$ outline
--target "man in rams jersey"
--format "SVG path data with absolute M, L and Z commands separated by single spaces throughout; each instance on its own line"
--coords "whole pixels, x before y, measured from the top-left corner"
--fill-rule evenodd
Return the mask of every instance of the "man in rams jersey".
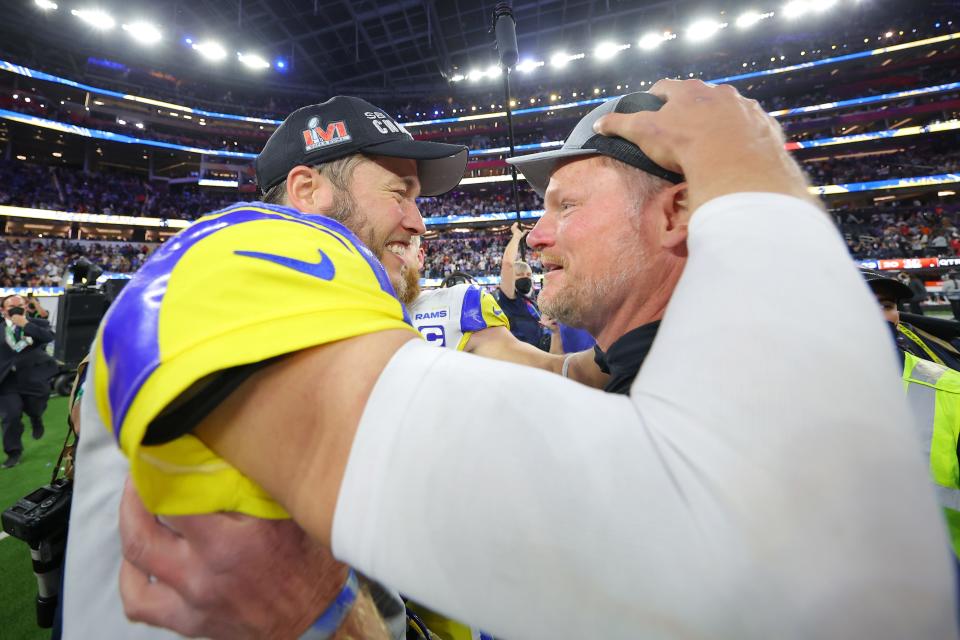
M 389 330 L 416 335 L 398 298 L 404 296 L 402 252 L 425 229 L 415 198 L 447 192 L 461 180 L 467 160 L 467 147 L 416 141 L 379 108 L 356 98 L 339 97 L 294 111 L 269 139 L 256 164 L 264 203 L 240 204 L 206 216 L 162 247 L 109 310 L 93 349 L 86 399 L 80 412 L 85 431 L 79 450 L 67 562 L 64 603 L 65 638 L 120 637 L 137 639 L 170 637 L 165 631 L 129 623 L 120 604 L 117 581 L 121 559 L 116 511 L 128 466 L 116 449 L 117 442 L 138 439 L 131 427 L 144 421 L 168 436 L 185 432 L 245 379 L 276 357 L 373 331 Z M 174 501 L 162 500 L 166 515 L 230 510 L 273 519 L 286 517 L 285 511 L 232 468 L 215 460 L 210 451 L 191 438 L 196 446 L 184 448 L 179 438 L 159 445 L 128 467 L 137 485 L 173 480 L 187 491 Z M 292 558 L 304 580 L 269 580 L 266 575 L 247 581 L 247 599 L 260 584 L 270 584 L 272 600 L 294 602 L 287 628 L 305 630 L 345 582 L 348 570 L 284 527 L 252 520 L 245 534 L 228 519 L 216 524 L 178 523 L 181 544 L 199 527 L 207 540 L 264 537 L 266 562 L 291 567 L 265 549 L 309 550 Z M 198 617 L 152 616 L 144 598 L 127 600 L 128 614 L 193 636 L 207 630 Z M 237 637 L 260 625 L 251 616 L 282 618 L 276 603 L 270 611 L 249 608 L 216 634 Z M 182 586 L 176 577 L 162 571 L 148 584 L 153 593 Z M 336 583 L 332 592 L 307 584 L 326 574 Z M 283 315 L 261 301 L 278 297 L 288 301 Z M 118 342 L 110 336 L 136 337 L 136 347 Z M 198 553 L 191 561 L 199 572 L 205 559 Z M 156 496 L 147 492 L 143 496 L 152 509 Z M 301 606 L 308 595 L 314 608 Z M 132 572 L 122 578 L 130 586 Z

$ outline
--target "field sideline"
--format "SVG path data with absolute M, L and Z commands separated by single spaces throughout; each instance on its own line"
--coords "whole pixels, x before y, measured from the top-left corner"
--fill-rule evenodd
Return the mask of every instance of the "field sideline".
M 37 592 L 37 583 L 32 571 L 29 550 L 25 543 L 13 538 L 5 537 L 0 540 L 0 618 L 3 622 L 2 637 L 19 640 L 47 640 L 51 632 L 39 628 L 35 622 L 35 600 Z M 24 452 L 21 464 L 11 469 L 0 469 L 0 509 L 5 510 L 32 490 L 49 482 L 52 471 L 60 451 L 66 431 L 67 397 L 52 397 L 44 417 L 46 432 L 42 440 L 34 441 L 30 436 L 30 427 L 27 421 L 23 440 Z

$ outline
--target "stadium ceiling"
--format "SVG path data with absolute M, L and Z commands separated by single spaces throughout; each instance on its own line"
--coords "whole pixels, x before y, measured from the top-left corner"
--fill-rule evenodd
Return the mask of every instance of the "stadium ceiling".
M 398 87 L 436 83 L 471 64 L 496 61 L 491 30 L 492 13 L 497 3 L 492 0 L 404 0 L 397 2 L 378 2 L 371 0 L 306 1 L 288 0 L 244 0 L 240 3 L 201 0 L 183 5 L 185 9 L 221 21 L 235 20 L 241 11 L 244 30 L 251 29 L 256 39 L 271 43 L 281 51 L 289 51 L 299 72 L 306 71 L 318 81 L 333 86 L 367 86 Z M 680 3 L 667 1 L 583 0 L 520 0 L 513 3 L 521 52 L 528 50 L 544 51 L 551 47 L 588 45 L 592 34 L 618 34 L 628 23 L 642 24 L 644 15 L 651 11 L 675 11 Z
M 369 0 L 158 0 L 138 7 L 116 1 L 59 0 L 60 10 L 44 15 L 30 0 L 21 0 L 4 16 L 8 35 L 30 33 L 60 47 L 72 47 L 87 56 L 100 49 L 124 62 L 124 55 L 138 55 L 119 35 L 113 38 L 84 31 L 84 25 L 69 23 L 69 8 L 92 6 L 127 17 L 140 10 L 166 33 L 164 47 L 176 46 L 187 33 L 201 38 L 208 34 L 230 49 L 254 49 L 273 59 L 282 55 L 290 64 L 286 79 L 272 73 L 258 79 L 260 86 L 273 84 L 345 92 L 351 89 L 405 93 L 433 89 L 472 66 L 496 63 L 491 24 L 495 0 L 400 0 L 392 3 Z M 614 37 L 631 43 L 644 31 L 681 26 L 699 6 L 691 0 L 517 0 L 513 3 L 521 54 L 547 55 L 558 47 L 583 50 L 596 44 L 595 40 Z M 180 71 L 203 74 L 202 62 L 193 61 L 195 52 L 165 56 L 166 66 L 178 65 Z M 238 85 L 253 81 L 248 74 L 235 72 Z M 37 49 L 45 46 L 35 39 Z

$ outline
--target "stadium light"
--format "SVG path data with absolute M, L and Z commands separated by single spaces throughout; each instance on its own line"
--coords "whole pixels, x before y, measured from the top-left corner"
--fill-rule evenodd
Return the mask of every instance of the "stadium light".
M 761 21 L 771 17 L 775 14 L 771 12 L 762 13 L 750 10 L 742 14 L 736 19 L 736 27 L 743 29 L 749 28 Z
M 484 75 L 489 78 L 494 78 L 500 76 L 502 72 L 500 66 L 495 64 L 490 66 L 486 71 Z
M 147 22 L 141 21 L 129 24 L 125 24 L 121 27 L 137 42 L 144 45 L 153 45 L 161 40 L 162 36 L 161 32 L 153 25 Z
M 192 48 L 206 58 L 212 61 L 222 61 L 226 56 L 226 51 L 219 43 L 210 41 L 199 43 L 192 43 Z
M 714 20 L 709 19 L 705 19 L 692 23 L 686 32 L 687 37 L 693 41 L 703 41 L 710 38 L 721 29 L 726 27 L 727 23 L 720 23 Z
M 42 10 L 46 11 L 57 10 L 58 8 L 58 4 L 49 0 L 35 0 L 35 5 Z
M 286 73 L 288 69 L 288 64 L 286 60 L 282 58 L 279 58 L 274 61 L 274 68 L 282 73 Z
M 484 72 L 479 69 L 475 69 L 470 71 L 467 77 L 471 82 L 475 82 L 481 80 L 484 76 Z
M 644 35 L 639 39 L 638 44 L 639 47 L 644 50 L 651 50 L 660 46 L 666 39 L 663 35 L 651 32 Z
M 836 0 L 813 0 L 809 3 L 812 9 L 817 12 L 822 12 L 827 10 L 831 8 L 836 4 Z
M 466 77 L 465 75 L 461 74 L 456 74 L 451 77 L 451 81 L 454 82 L 458 82 L 463 81 Z
M 572 54 L 568 54 L 565 52 L 558 52 L 551 57 L 550 62 L 551 66 L 558 68 L 563 68 L 567 65 L 569 61 L 581 59 L 585 57 L 585 53 Z
M 618 44 L 611 42 L 601 42 L 594 50 L 594 57 L 600 60 L 607 60 L 612 58 L 617 55 L 620 51 L 630 48 L 631 44 Z
M 116 24 L 114 18 L 104 11 L 99 9 L 72 9 L 71 14 L 85 22 L 89 25 L 99 30 L 111 30 Z
M 788 18 L 794 19 L 800 17 L 808 12 L 811 8 L 809 4 L 806 0 L 794 0 L 783 7 L 783 14 Z
M 261 70 L 270 68 L 270 63 L 260 56 L 252 53 L 244 53 L 238 52 L 237 55 L 240 62 L 249 68 L 255 70 Z
M 544 61 L 536 61 L 532 59 L 525 59 L 519 63 L 516 67 L 517 70 L 523 73 L 529 73 L 538 68 L 544 66 Z

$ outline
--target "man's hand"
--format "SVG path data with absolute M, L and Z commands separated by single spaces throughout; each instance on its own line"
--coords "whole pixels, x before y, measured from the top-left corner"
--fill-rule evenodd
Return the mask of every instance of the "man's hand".
M 692 211 L 713 198 L 736 192 L 759 192 L 780 193 L 812 201 L 804 174 L 785 150 L 783 133 L 779 124 L 762 109 L 757 101 L 745 98 L 731 85 L 711 85 L 698 80 L 659 80 L 649 91 L 667 101 L 659 111 L 648 111 L 629 114 L 607 114 L 595 123 L 594 130 L 602 135 L 622 137 L 636 144 L 653 160 L 665 168 L 684 174 L 689 185 L 688 207 Z
M 557 333 L 559 330 L 559 325 L 557 321 L 553 318 L 546 314 L 542 313 L 539 322 L 541 325 L 552 333 Z
M 526 234 L 526 230 L 523 229 L 518 222 L 514 222 L 511 226 L 511 233 L 513 238 L 516 239 L 522 238 Z
M 9 316 L 12 323 L 19 327 L 23 328 L 27 323 L 26 317 L 22 314 L 13 314 Z
M 309 628 L 341 590 L 349 570 L 290 520 L 265 520 L 234 514 L 222 514 L 169 518 L 162 524 L 146 510 L 131 483 L 127 483 L 120 507 L 120 527 L 124 558 L 120 575 L 120 590 L 126 614 L 131 620 L 167 628 L 188 637 L 231 638 L 296 638 Z

